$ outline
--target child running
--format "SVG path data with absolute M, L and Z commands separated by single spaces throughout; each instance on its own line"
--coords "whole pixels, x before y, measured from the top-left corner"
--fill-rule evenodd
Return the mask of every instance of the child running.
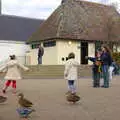
M 68 59 L 65 65 L 64 76 L 65 79 L 68 80 L 68 92 L 66 93 L 70 94 L 68 93 L 76 94 L 76 91 L 75 82 L 78 78 L 77 72 L 78 73 L 77 67 L 79 64 L 75 59 L 75 54 L 74 53 L 70 53 L 68 56 Z
M 6 71 L 6 75 L 5 75 L 4 79 L 7 80 L 6 85 L 5 83 L 5 88 L 3 89 L 3 93 L 6 93 L 7 88 L 9 87 L 12 82 L 13 93 L 16 93 L 16 80 L 22 79 L 20 72 L 20 68 L 21 68 L 26 71 L 28 70 L 28 68 L 21 64 L 16 60 L 16 56 L 14 55 L 10 55 L 12 56 L 8 56 L 10 57 L 10 61 L 7 62 L 5 66 L 4 64 L 4 66 L 0 68 L 0 71 L 4 71 L 5 70 Z

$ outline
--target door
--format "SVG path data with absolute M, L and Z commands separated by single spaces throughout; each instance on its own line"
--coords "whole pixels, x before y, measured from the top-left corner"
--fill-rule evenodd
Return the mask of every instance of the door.
M 88 60 L 84 58 L 86 57 L 84 56 L 88 56 L 88 42 L 81 42 L 81 64 L 88 64 Z

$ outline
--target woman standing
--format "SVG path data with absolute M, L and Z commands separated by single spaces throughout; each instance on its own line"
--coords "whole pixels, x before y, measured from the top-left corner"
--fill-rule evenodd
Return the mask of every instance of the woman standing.
M 102 65 L 102 71 L 104 83 L 105 84 L 101 87 L 108 88 L 109 88 L 109 68 L 112 63 L 112 59 L 111 54 L 109 48 L 105 45 L 104 45 L 101 47 L 102 51 L 101 57 Z

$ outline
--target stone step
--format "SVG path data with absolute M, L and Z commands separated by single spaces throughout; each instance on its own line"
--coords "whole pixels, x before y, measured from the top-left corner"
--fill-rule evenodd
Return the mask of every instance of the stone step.
M 64 78 L 64 65 L 38 65 L 34 66 L 27 66 L 29 67 L 29 71 L 22 71 L 22 74 L 24 78 L 44 78 L 48 79 L 52 78 L 50 79 L 55 78 Z M 78 68 L 78 76 L 81 77 L 91 76 L 91 66 L 80 65 Z M 4 76 L 6 74 L 0 74 L 0 76 Z

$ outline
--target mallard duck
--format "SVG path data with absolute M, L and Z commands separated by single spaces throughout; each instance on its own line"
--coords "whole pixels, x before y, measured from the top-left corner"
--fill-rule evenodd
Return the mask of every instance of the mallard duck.
M 80 100 L 80 97 L 78 95 L 71 93 L 72 94 L 68 94 L 66 97 L 67 101 L 70 102 L 76 103 L 76 102 Z
M 7 97 L 1 96 L 0 97 L 0 103 L 2 103 L 6 101 L 7 99 Z
M 27 108 L 32 107 L 33 103 L 30 101 L 26 99 L 25 100 L 23 93 L 19 93 L 18 95 L 19 99 L 18 102 L 21 107 Z
M 16 110 L 20 117 L 26 118 L 29 117 L 30 114 L 36 110 L 29 108 L 19 108 Z

